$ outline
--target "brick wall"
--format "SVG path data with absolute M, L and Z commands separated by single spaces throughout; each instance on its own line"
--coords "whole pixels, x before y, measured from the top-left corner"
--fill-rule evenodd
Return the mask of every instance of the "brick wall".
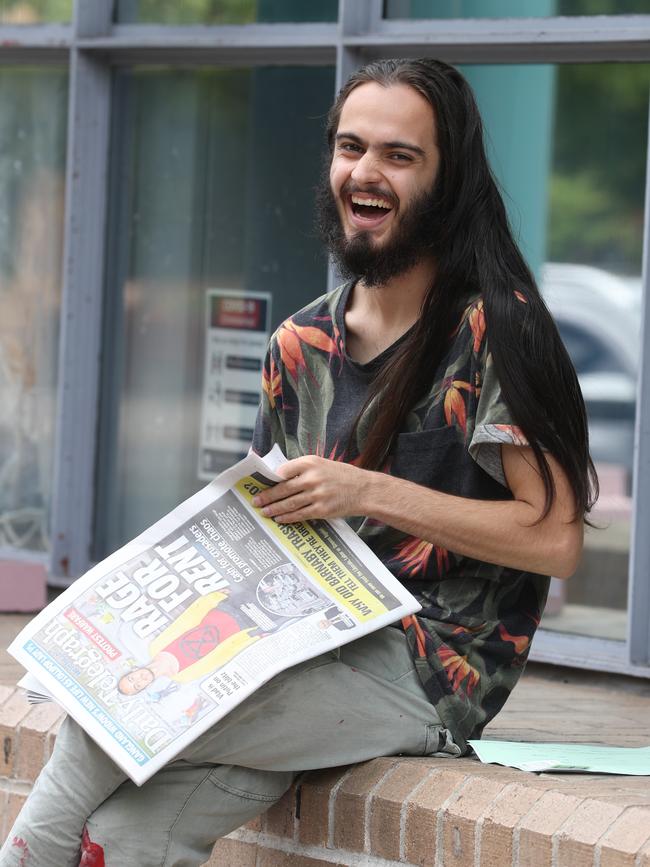
M 33 706 L 28 704 L 23 691 L 0 685 L 0 837 L 4 840 L 43 765 L 51 753 L 55 738 L 63 716 L 61 709 L 51 702 Z
M 542 778 L 503 768 L 481 765 L 471 760 L 399 759 L 378 759 L 355 768 L 315 773 L 308 775 L 263 817 L 217 843 L 208 867 L 324 867 L 330 865 L 453 867 L 650 867 L 650 786 L 631 804 L 630 799 L 602 778 L 588 778 L 586 787 L 568 777 Z M 589 797 L 589 791 L 600 792 L 601 797 Z
M 463 759 L 380 758 L 356 767 L 309 773 L 263 816 L 218 842 L 207 867 L 326 867 L 330 865 L 381 867 L 416 865 L 423 867 L 650 867 L 650 780 L 640 777 L 636 786 L 627 789 L 617 781 L 626 778 L 537 776 Z M 30 707 L 21 691 L 0 685 L 0 831 L 4 840 L 42 765 L 51 752 L 63 712 L 51 703 Z

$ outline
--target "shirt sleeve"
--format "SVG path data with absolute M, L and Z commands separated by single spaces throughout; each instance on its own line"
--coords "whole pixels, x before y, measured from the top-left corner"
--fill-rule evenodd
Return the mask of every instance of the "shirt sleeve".
M 286 455 L 285 435 L 282 417 L 282 379 L 280 367 L 276 355 L 276 347 L 272 338 L 265 360 L 262 375 L 262 394 L 257 416 L 251 447 L 254 452 L 259 455 L 265 455 L 276 443 Z
M 474 428 L 469 444 L 469 453 L 479 466 L 503 486 L 507 487 L 501 456 L 501 446 L 504 444 L 522 447 L 528 446 L 528 442 L 520 427 L 516 423 L 510 410 L 506 404 L 494 368 L 493 360 L 484 340 L 477 357 L 477 374 L 481 384 L 476 412 Z

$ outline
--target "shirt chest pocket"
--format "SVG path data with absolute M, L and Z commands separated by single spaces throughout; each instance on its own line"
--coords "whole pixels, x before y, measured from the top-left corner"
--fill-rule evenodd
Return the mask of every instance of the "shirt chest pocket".
M 470 458 L 458 431 L 455 427 L 446 426 L 441 428 L 399 434 L 395 444 L 390 474 L 447 493 L 454 493 L 463 474 L 463 464 Z

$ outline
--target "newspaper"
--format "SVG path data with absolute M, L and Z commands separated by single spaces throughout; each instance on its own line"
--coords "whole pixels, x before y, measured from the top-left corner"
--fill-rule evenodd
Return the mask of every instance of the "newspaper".
M 632 748 L 597 744 L 553 743 L 539 743 L 485 740 L 469 740 L 470 744 L 480 760 L 485 763 L 494 763 L 517 768 L 530 772 L 615 774 L 620 775 L 650 776 L 650 746 Z
M 29 671 L 23 685 L 58 702 L 139 786 L 229 711 L 280 671 L 358 638 L 420 609 L 419 605 L 343 520 L 312 520 L 284 526 L 262 516 L 250 503 L 256 493 L 280 480 L 273 471 L 284 458 L 277 448 L 263 459 L 252 453 L 123 547 L 87 572 L 29 623 L 7 649 Z

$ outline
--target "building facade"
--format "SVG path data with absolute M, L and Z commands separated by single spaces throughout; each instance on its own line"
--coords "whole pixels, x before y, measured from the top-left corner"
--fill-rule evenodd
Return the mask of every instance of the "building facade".
M 324 163 L 324 120 L 337 88 L 355 68 L 372 58 L 433 56 L 459 65 L 474 87 L 485 121 L 493 168 L 503 188 L 513 228 L 535 272 L 578 370 L 589 411 L 591 439 L 603 491 L 580 570 L 566 585 L 557 582 L 532 653 L 538 659 L 646 676 L 650 675 L 650 388 L 647 183 L 648 109 L 650 90 L 650 0 L 87 0 L 0 0 L 0 585 L 6 610 L 23 582 L 39 580 L 61 588 L 143 529 L 246 451 L 257 400 L 260 346 L 281 319 L 334 284 L 314 226 L 314 190 Z

